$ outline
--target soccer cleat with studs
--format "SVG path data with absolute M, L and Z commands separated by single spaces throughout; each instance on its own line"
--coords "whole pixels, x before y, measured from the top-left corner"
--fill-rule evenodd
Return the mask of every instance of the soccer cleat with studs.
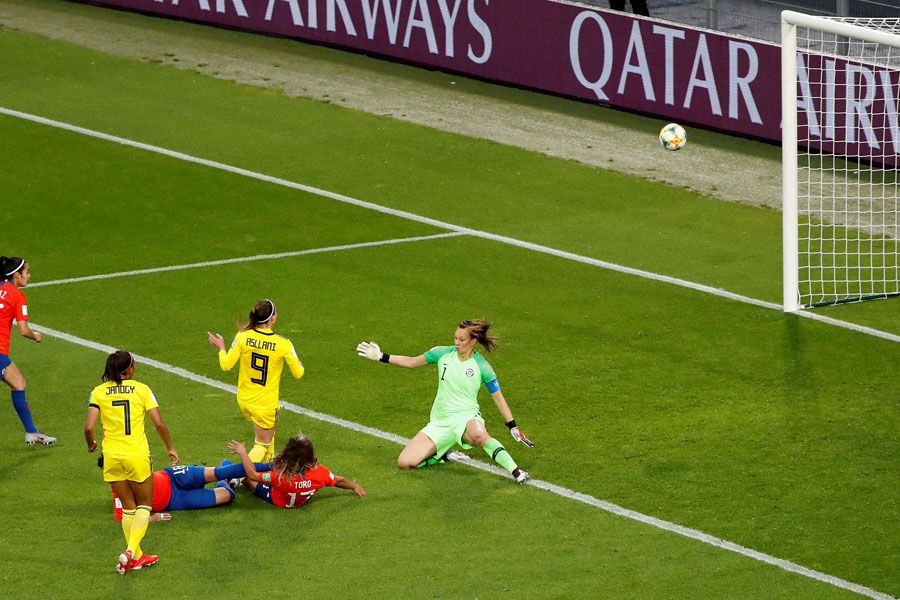
M 116 566 L 116 572 L 124 576 L 128 571 L 133 560 L 133 556 L 131 550 L 127 550 L 118 556 L 118 563 Z
M 57 439 L 54 437 L 50 436 L 38 431 L 39 432 L 25 433 L 25 441 L 26 445 L 31 446 L 39 444 L 42 445 L 50 445 L 56 443 Z
M 517 468 L 512 472 L 514 479 L 517 484 L 523 484 L 530 479 L 529 473 L 521 469 Z
M 152 566 L 158 563 L 159 559 L 159 555 L 151 555 L 144 553 L 140 557 L 133 559 L 129 565 L 128 570 L 139 570 L 143 568 Z

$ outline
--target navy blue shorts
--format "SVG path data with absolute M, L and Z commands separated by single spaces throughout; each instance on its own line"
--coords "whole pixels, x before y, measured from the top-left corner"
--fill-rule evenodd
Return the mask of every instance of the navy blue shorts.
M 5 372 L 8 366 L 12 364 L 12 361 L 8 355 L 0 354 L 0 380 L 5 376 Z
M 204 472 L 205 467 L 192 465 L 168 467 L 163 470 L 169 475 L 171 482 L 171 498 L 165 509 L 170 511 L 209 508 L 217 505 L 215 491 L 211 488 L 206 488 Z
M 258 483 L 255 490 L 255 495 L 271 504 L 275 505 L 272 499 L 271 492 L 271 486 L 266 484 Z

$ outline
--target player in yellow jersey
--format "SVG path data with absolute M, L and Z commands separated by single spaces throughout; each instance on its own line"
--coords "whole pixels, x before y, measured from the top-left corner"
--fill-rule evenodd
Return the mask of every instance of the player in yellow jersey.
M 219 366 L 225 371 L 230 370 L 240 361 L 238 384 L 237 402 L 242 414 L 254 424 L 255 442 L 249 454 L 253 462 L 268 462 L 274 455 L 274 440 L 279 402 L 279 389 L 283 365 L 287 364 L 293 376 L 298 380 L 304 375 L 304 369 L 290 340 L 276 334 L 272 331 L 277 319 L 276 307 L 270 299 L 258 301 L 249 314 L 249 323 L 241 327 L 227 352 L 221 335 L 208 333 L 208 342 L 218 349 Z
M 121 574 L 155 564 L 159 556 L 143 554 L 140 544 L 147 530 L 154 491 L 149 446 L 144 428 L 145 416 L 149 416 L 166 447 L 173 466 L 179 462 L 179 456 L 172 443 L 169 431 L 160 414 L 157 401 L 149 387 L 132 379 L 135 369 L 134 358 L 128 351 L 118 350 L 108 356 L 103 377 L 104 382 L 93 390 L 90 396 L 84 430 L 88 452 L 94 452 L 97 448 L 95 429 L 98 418 L 102 420 L 104 477 L 123 504 L 123 517 L 122 524 L 128 548 L 119 556 L 116 571 Z

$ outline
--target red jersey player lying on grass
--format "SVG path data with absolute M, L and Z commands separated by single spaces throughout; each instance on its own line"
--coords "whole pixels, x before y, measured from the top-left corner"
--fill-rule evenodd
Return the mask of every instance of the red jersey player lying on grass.
M 300 508 L 322 487 L 332 486 L 350 490 L 360 496 L 366 496 L 366 491 L 354 481 L 335 475 L 317 461 L 313 444 L 306 436 L 299 435 L 289 439 L 285 446 L 272 460 L 268 471 L 259 472 L 248 456 L 244 444 L 234 441 L 229 442 L 228 446 L 232 452 L 239 455 L 246 474 L 244 485 L 259 497 L 276 506 L 284 508 Z
M 188 465 L 169 467 L 152 473 L 154 488 L 150 521 L 169 521 L 171 516 L 167 511 L 205 509 L 229 503 L 234 499 L 234 491 L 226 484 L 227 480 L 246 476 L 243 464 L 232 464 L 225 461 L 222 467 L 208 467 L 197 465 Z M 122 503 L 113 491 L 115 517 L 118 522 L 122 520 Z M 264 463 L 256 463 L 256 469 L 267 469 L 268 465 Z M 207 488 L 205 484 L 217 482 L 215 488 Z M 97 464 L 102 466 L 102 456 Z

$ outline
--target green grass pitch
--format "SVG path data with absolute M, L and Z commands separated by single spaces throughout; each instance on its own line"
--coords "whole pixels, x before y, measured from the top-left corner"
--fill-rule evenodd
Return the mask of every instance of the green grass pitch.
M 488 397 L 481 397 L 488 428 L 536 478 L 723 539 L 890 595 L 900 594 L 897 364 L 900 344 L 860 333 L 483 239 L 462 236 L 26 289 L 34 323 L 152 358 L 230 384 L 235 376 L 221 373 L 204 336 L 208 329 L 231 335 L 234 320 L 261 297 L 273 297 L 279 308 L 278 331 L 294 340 L 308 373 L 302 381 L 284 380 L 283 400 L 408 438 L 425 424 L 434 391 L 434 372 L 386 368 L 355 357 L 356 342 L 376 339 L 388 353 L 414 354 L 451 341 L 455 323 L 467 317 L 490 317 L 503 346 L 491 359 L 521 428 L 537 443 L 531 451 L 513 442 Z M 278 511 L 243 493 L 231 507 L 175 514 L 171 522 L 150 527 L 144 546 L 163 556 L 158 568 L 121 578 L 111 568 L 122 544 L 107 489 L 81 435 L 87 396 L 102 372 L 103 353 L 48 336 L 40 346 L 14 336 L 12 356 L 28 378 L 29 399 L 38 425 L 61 440 L 54 448 L 24 448 L 18 420 L 6 399 L 0 431 L 1 596 L 12 598 L 193 598 L 201 595 L 291 597 L 308 593 L 341 598 L 844 598 L 854 593 L 458 463 L 407 473 L 395 468 L 397 444 L 288 412 L 279 421 L 279 440 L 301 429 L 315 441 L 321 462 L 367 487 L 368 498 L 326 489 L 301 511 Z M 420 215 L 777 302 L 780 294 L 780 216 L 772 211 L 723 203 L 683 190 L 487 142 L 151 64 L 110 56 L 8 30 L 0 30 L 0 105 L 302 183 Z M 65 278 L 443 233 L 441 229 L 260 181 L 2 115 L 3 252 L 28 257 L 36 283 Z M 142 365 L 136 377 L 153 387 L 184 462 L 217 464 L 231 438 L 249 441 L 250 431 L 229 393 Z M 828 309 L 830 316 L 900 334 L 897 300 Z M 159 463 L 164 454 L 154 431 L 147 431 Z

